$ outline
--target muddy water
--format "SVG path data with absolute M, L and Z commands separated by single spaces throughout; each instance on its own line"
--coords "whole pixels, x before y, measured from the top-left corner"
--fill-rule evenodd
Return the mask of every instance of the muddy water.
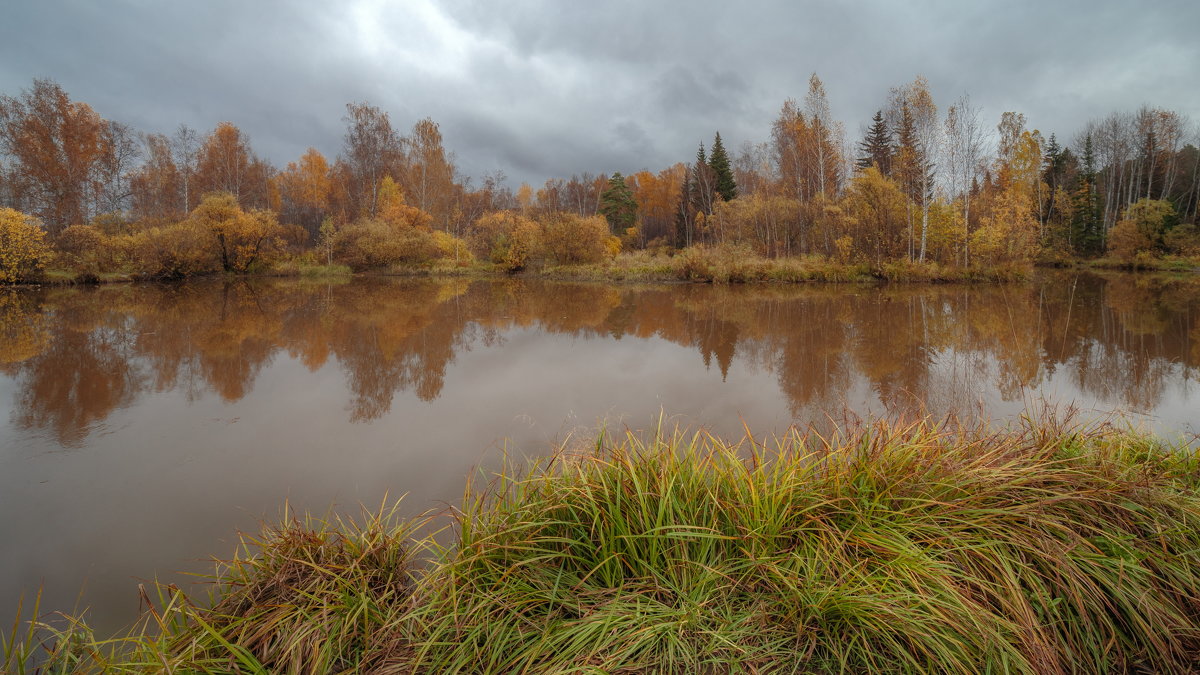
M 1200 432 L 1200 280 L 1159 280 L 1135 276 L 1050 273 L 1029 284 L 1006 286 L 623 286 L 556 283 L 363 279 L 337 284 L 296 281 L 214 281 L 176 285 L 127 285 L 80 289 L 0 290 L 0 615 L 42 584 L 49 609 L 85 606 L 101 633 L 129 623 L 137 612 L 137 583 L 153 578 L 187 584 L 179 572 L 208 570 L 208 556 L 230 554 L 236 530 L 277 515 L 285 501 L 299 509 L 348 511 L 402 493 L 411 513 L 458 499 L 468 474 L 496 466 L 502 453 L 537 456 L 564 439 L 589 437 L 597 427 L 647 429 L 659 419 L 738 437 L 746 425 L 760 435 L 845 414 L 930 412 L 1007 417 L 1044 402 L 1076 406 L 1088 414 L 1122 413 L 1171 437 Z

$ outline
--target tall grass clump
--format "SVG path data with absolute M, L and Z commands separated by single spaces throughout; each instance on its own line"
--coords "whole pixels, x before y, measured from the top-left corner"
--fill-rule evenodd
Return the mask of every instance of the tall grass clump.
M 217 569 L 211 605 L 205 609 L 191 606 L 182 609 L 175 625 L 164 626 L 164 649 L 171 659 L 185 668 L 232 669 L 247 672 L 329 673 L 376 667 L 404 651 L 395 623 L 407 610 L 413 587 L 411 524 L 399 519 L 394 506 L 364 513 L 363 519 L 285 518 L 281 524 L 270 526 L 258 537 L 243 535 L 240 554 Z
M 791 434 L 766 447 L 748 442 L 735 446 L 707 435 L 659 435 L 646 442 L 630 435 L 614 443 L 604 439 L 583 455 L 560 454 L 526 472 L 504 474 L 486 489 L 470 489 L 457 524 L 461 540 L 441 551 L 406 625 L 415 650 L 413 667 L 424 672 L 877 672 L 1020 673 L 1183 672 L 1191 668 L 1200 645 L 1200 504 L 1196 456 L 1140 437 L 1104 429 L 1076 430 L 1034 425 L 1006 432 L 971 431 L 923 422 L 907 425 L 877 424 L 833 435 Z
M 158 586 L 155 599 L 142 588 L 142 605 L 148 609 L 128 634 L 98 641 L 81 621 L 67 617 L 53 624 L 38 620 L 28 622 L 26 632 L 4 642 L 4 672 L 55 673 L 171 672 L 190 673 L 303 673 L 386 672 L 410 661 L 400 623 L 409 611 L 414 582 L 412 522 L 400 519 L 395 505 L 364 513 L 362 519 L 299 517 L 287 513 L 280 524 L 265 526 L 260 536 L 242 535 L 238 556 L 219 563 L 207 603 L 196 604 L 174 585 Z

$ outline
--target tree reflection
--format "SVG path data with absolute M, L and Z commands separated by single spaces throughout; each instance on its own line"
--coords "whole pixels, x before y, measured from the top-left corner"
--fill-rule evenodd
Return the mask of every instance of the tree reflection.
M 1061 372 L 1081 391 L 1108 403 L 1149 411 L 1159 403 L 1173 378 L 1192 378 L 1200 364 L 1200 282 L 1136 276 L 1053 273 L 1038 284 L 994 286 L 626 286 L 507 281 L 357 279 L 340 285 L 286 280 L 233 280 L 172 285 L 122 285 L 88 289 L 0 290 L 0 371 L 17 380 L 19 393 L 13 415 L 18 426 L 49 430 L 65 446 L 79 445 L 98 422 L 147 392 L 182 391 L 192 400 L 210 393 L 234 403 L 252 391 L 262 372 L 282 354 L 312 372 L 333 366 L 345 373 L 350 420 L 366 422 L 387 415 L 397 394 L 408 392 L 425 402 L 439 397 L 456 356 L 474 348 L 500 348 L 511 330 L 526 329 L 593 340 L 663 339 L 695 351 L 697 367 L 716 368 L 724 380 L 741 369 L 773 373 L 795 416 L 805 408 L 838 409 L 858 382 L 890 410 L 963 404 L 989 390 L 1016 401 Z

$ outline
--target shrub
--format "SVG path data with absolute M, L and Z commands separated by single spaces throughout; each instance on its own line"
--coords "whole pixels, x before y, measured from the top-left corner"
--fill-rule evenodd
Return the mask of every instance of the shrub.
M 1123 219 L 1116 224 L 1110 231 L 1108 237 L 1108 252 L 1119 259 L 1127 261 L 1133 260 L 1138 254 L 1150 251 L 1154 244 L 1143 232 L 1134 221 Z
M 46 241 L 46 234 L 37 219 L 10 208 L 0 208 L 0 283 L 11 283 L 27 280 L 43 269 L 52 252 Z
M 467 241 L 476 256 L 497 264 L 511 271 L 517 271 L 524 268 L 538 251 L 541 245 L 540 228 L 537 223 L 517 213 L 509 211 L 501 211 L 487 214 L 478 219 L 473 225 Z
M 114 238 L 114 246 L 122 251 L 138 275 L 155 278 L 174 278 L 214 272 L 221 268 L 221 264 L 213 249 L 211 231 L 191 219 L 171 225 L 148 228 L 127 236 Z
M 1164 237 L 1164 244 L 1168 251 L 1180 255 L 1190 257 L 1200 257 L 1200 234 L 1195 225 L 1188 224 L 1177 226 L 1168 231 Z
M 389 222 L 381 219 L 365 219 L 341 228 L 334 237 L 334 258 L 356 270 L 363 270 L 407 263 L 424 263 L 440 257 L 441 252 L 433 232 L 427 229 Z
M 257 263 L 268 264 L 283 250 L 285 243 L 283 238 L 285 231 L 278 223 L 274 212 L 266 210 L 243 211 L 231 193 L 212 193 L 204 196 L 201 202 L 188 218 L 211 233 L 215 240 L 216 254 L 224 271 L 246 272 Z
M 545 251 L 554 262 L 561 264 L 595 263 L 610 255 L 608 247 L 609 239 L 620 240 L 610 235 L 607 222 L 602 216 L 582 217 L 572 213 L 562 212 L 553 212 L 539 218 L 542 229 L 541 238 Z
M 101 229 L 93 225 L 73 225 L 63 230 L 56 239 L 56 246 L 58 250 L 60 263 L 82 277 L 94 277 L 102 272 L 110 270 L 115 266 L 115 254 L 110 237 Z

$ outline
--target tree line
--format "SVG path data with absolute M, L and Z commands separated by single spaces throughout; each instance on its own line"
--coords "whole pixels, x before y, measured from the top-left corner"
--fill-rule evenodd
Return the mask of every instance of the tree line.
M 101 116 L 50 80 L 38 80 L 15 96 L 0 97 L 0 280 L 15 280 L 50 262 L 88 273 L 123 267 L 149 276 L 176 276 L 220 269 L 243 272 L 291 256 L 361 268 L 438 260 L 484 259 L 517 270 L 532 261 L 592 262 L 624 248 L 668 252 L 696 245 L 740 247 L 765 257 L 808 255 L 872 263 L 901 260 L 966 266 L 1020 263 L 1040 257 L 1113 255 L 1200 254 L 1196 223 L 1200 168 L 1195 129 L 1182 114 L 1146 106 L 1088 122 L 1068 144 L 1029 128 L 1023 114 L 1006 111 L 993 129 L 965 94 L 940 112 L 925 78 L 890 89 L 857 142 L 847 141 L 844 123 L 834 120 L 822 81 L 814 73 L 804 99 L 785 101 L 765 140 L 729 153 L 719 133 L 690 160 L 655 172 L 578 174 L 510 190 L 501 171 L 477 180 L 461 175 L 436 123 L 426 117 L 402 134 L 384 110 L 366 103 L 347 103 L 342 149 L 332 160 L 313 148 L 280 169 L 256 154 L 246 133 L 227 121 L 204 133 L 182 125 L 171 134 L 143 133 Z

